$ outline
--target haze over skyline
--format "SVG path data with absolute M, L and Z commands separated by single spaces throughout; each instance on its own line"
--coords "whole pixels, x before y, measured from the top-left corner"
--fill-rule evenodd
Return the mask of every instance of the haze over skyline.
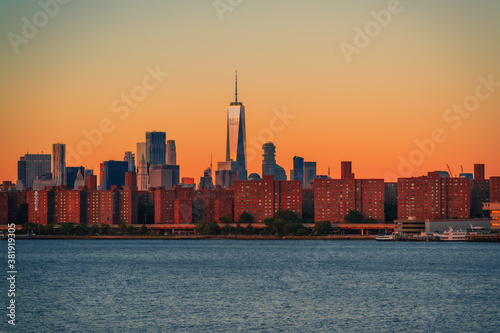
M 91 152 L 77 164 L 67 160 L 67 166 L 84 166 L 98 173 L 99 163 L 108 160 L 122 160 L 125 151 L 136 151 L 136 142 L 143 142 L 147 131 L 165 131 L 168 139 L 175 140 L 182 177 L 199 178 L 209 163 L 212 152 L 214 163 L 225 160 L 227 107 L 234 98 L 234 70 L 238 69 L 238 100 L 245 104 L 247 138 L 248 152 L 248 173 L 261 173 L 262 145 L 269 138 L 276 146 L 276 160 L 289 173 L 294 155 L 317 162 L 318 174 L 327 174 L 330 164 L 332 177 L 340 177 L 340 161 L 351 160 L 357 177 L 384 178 L 390 173 L 397 175 L 401 159 L 418 161 L 409 176 L 418 176 L 433 170 L 446 170 L 447 163 L 457 175 L 462 164 L 465 172 L 473 172 L 473 163 L 485 163 L 487 177 L 500 174 L 500 159 L 493 145 L 500 142 L 500 133 L 496 128 L 500 120 L 500 45 L 498 41 L 500 5 L 499 1 L 399 1 L 352 2 L 348 1 L 233 1 L 240 4 L 215 8 L 216 1 L 149 2 L 115 1 L 94 1 L 61 3 L 31 37 L 23 36 L 24 17 L 32 23 L 42 8 L 36 1 L 0 2 L 2 40 L 0 44 L 2 80 L 0 84 L 0 106 L 2 122 L 0 180 L 17 180 L 17 159 L 26 153 L 51 153 L 53 143 L 62 142 L 75 151 L 82 140 L 88 140 L 83 132 L 98 129 L 103 119 L 108 119 L 102 143 L 92 146 Z M 130 95 L 138 85 L 146 93 L 140 101 L 126 102 L 124 95 Z M 24 38 L 26 42 L 13 46 L 11 33 Z M 347 44 L 358 50 L 348 57 L 342 49 Z M 278 115 L 289 114 L 288 122 L 272 122 Z M 422 146 L 434 137 L 434 149 Z M 465 102 L 465 108 L 454 107 Z

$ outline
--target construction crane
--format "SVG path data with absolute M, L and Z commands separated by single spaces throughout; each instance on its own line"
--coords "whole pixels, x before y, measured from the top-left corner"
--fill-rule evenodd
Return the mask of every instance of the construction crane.
M 450 176 L 451 177 L 455 177 L 452 172 L 450 167 L 447 163 L 446 165 L 447 166 Z

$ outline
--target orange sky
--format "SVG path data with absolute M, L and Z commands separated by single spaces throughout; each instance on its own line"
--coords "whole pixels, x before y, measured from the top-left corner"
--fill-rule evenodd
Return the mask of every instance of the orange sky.
M 500 141 L 499 122 L 500 86 L 486 85 L 480 80 L 500 81 L 500 45 L 498 41 L 500 3 L 496 1 L 442 1 L 438 3 L 401 1 L 396 14 L 391 14 L 390 22 L 373 33 L 368 45 L 359 48 L 348 60 L 341 49 L 342 43 L 356 47 L 356 28 L 377 27 L 373 12 L 388 11 L 390 0 L 354 4 L 350 1 L 244 1 L 225 13 L 218 13 L 211 1 L 188 1 L 170 5 L 162 1 L 140 2 L 110 1 L 103 4 L 99 1 L 71 2 L 58 8 L 57 13 L 26 42 L 13 47 L 9 33 L 23 37 L 23 16 L 31 21 L 42 10 L 36 2 L 21 1 L 0 4 L 2 39 L 0 43 L 1 58 L 0 105 L 1 115 L 0 180 L 17 180 L 17 159 L 26 153 L 51 153 L 52 143 L 61 142 L 75 150 L 86 138 L 83 132 L 97 129 L 101 121 L 108 119 L 112 130 L 77 163 L 97 171 L 100 162 L 112 159 L 121 160 L 126 150 L 135 151 L 136 143 L 144 140 L 146 131 L 165 131 L 168 139 L 176 140 L 178 162 L 181 166 L 181 176 L 199 179 L 213 152 L 214 163 L 225 159 L 226 109 L 234 97 L 234 69 L 238 69 L 239 98 L 245 105 L 249 156 L 248 171 L 261 174 L 261 147 L 270 133 L 277 148 L 277 162 L 289 172 L 294 154 L 318 163 L 318 174 L 326 174 L 330 164 L 332 177 L 340 177 L 340 160 L 351 160 L 357 177 L 417 176 L 433 170 L 446 170 L 447 162 L 457 175 L 462 164 L 465 172 L 472 172 L 474 163 L 485 163 L 487 176 L 500 175 L 500 158 L 496 146 Z M 113 112 L 113 103 L 142 86 L 148 67 L 170 73 L 125 116 L 123 112 Z M 441 130 L 440 140 L 428 154 L 420 153 L 416 141 L 430 140 L 435 129 Z M 287 124 L 272 133 L 265 129 L 276 123 L 274 110 L 294 115 Z M 472 104 L 461 114 L 447 110 L 465 102 Z M 414 161 L 409 171 L 401 167 L 401 159 Z

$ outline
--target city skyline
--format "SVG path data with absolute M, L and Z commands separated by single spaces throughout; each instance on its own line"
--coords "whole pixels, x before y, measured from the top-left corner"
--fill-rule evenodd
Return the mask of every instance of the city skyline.
M 0 65 L 6 78 L 2 83 L 2 118 L 8 126 L 1 132 L 1 154 L 0 176 L 2 180 L 16 180 L 17 160 L 26 153 L 51 153 L 52 143 L 66 143 L 66 167 L 84 166 L 96 170 L 104 160 L 122 160 L 125 151 L 134 151 L 147 131 L 165 131 L 169 139 L 176 140 L 178 164 L 182 165 L 182 175 L 198 179 L 209 164 L 211 153 L 215 161 L 225 160 L 225 113 L 233 88 L 234 68 L 240 72 L 240 99 L 245 101 L 248 154 L 248 174 L 261 171 L 261 146 L 271 140 L 280 151 L 277 163 L 287 171 L 293 169 L 293 155 L 317 162 L 317 174 L 327 174 L 328 166 L 348 159 L 357 165 L 356 175 L 383 179 L 389 172 L 403 177 L 424 175 L 431 170 L 446 170 L 447 163 L 456 175 L 462 167 L 470 173 L 474 163 L 485 163 L 487 177 L 500 174 L 500 158 L 493 153 L 492 144 L 500 141 L 500 134 L 494 129 L 500 118 L 497 108 L 500 103 L 500 65 L 497 61 L 500 52 L 495 33 L 500 27 L 495 15 L 500 7 L 496 1 L 482 1 L 480 5 L 464 1 L 447 1 L 432 3 L 401 1 L 398 8 L 388 8 L 389 1 L 377 1 L 367 4 L 319 1 L 315 4 L 278 1 L 271 4 L 261 2 L 243 3 L 221 14 L 209 2 L 198 5 L 153 3 L 147 8 L 131 3 L 70 3 L 59 6 L 57 13 L 31 37 L 14 49 L 8 34 L 23 36 L 23 17 L 32 22 L 33 15 L 43 10 L 38 3 L 1 3 L 5 18 L 0 25 L 5 37 L 0 44 L 0 51 L 5 61 Z M 103 119 L 105 131 L 90 144 L 90 153 L 76 163 L 68 159 L 79 143 L 88 139 L 85 134 L 101 128 Z M 136 91 L 146 91 L 145 99 L 128 101 L 122 98 Z M 397 169 L 412 158 L 419 163 L 410 164 L 412 172 L 400 174 Z M 380 31 L 369 35 L 365 45 L 361 45 L 367 27 L 378 27 Z M 91 29 L 81 17 L 82 10 L 96 23 Z M 334 168 L 331 177 L 338 177 L 339 171 Z M 277 130 L 268 132 L 275 121 Z M 379 16 L 389 11 L 391 18 Z M 133 90 L 147 82 L 143 90 Z

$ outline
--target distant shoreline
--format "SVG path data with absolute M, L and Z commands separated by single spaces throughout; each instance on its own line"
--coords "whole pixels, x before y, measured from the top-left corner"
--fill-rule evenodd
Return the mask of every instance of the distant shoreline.
M 63 235 L 36 235 L 29 240 L 55 240 L 59 239 L 68 240 L 211 240 L 215 239 L 228 240 L 375 240 L 376 235 L 342 235 L 320 236 L 280 236 L 242 235 L 184 235 L 162 236 L 130 236 L 126 235 L 108 236 L 79 236 L 71 235 L 67 236 Z M 24 237 L 18 237 L 18 239 L 28 239 Z

